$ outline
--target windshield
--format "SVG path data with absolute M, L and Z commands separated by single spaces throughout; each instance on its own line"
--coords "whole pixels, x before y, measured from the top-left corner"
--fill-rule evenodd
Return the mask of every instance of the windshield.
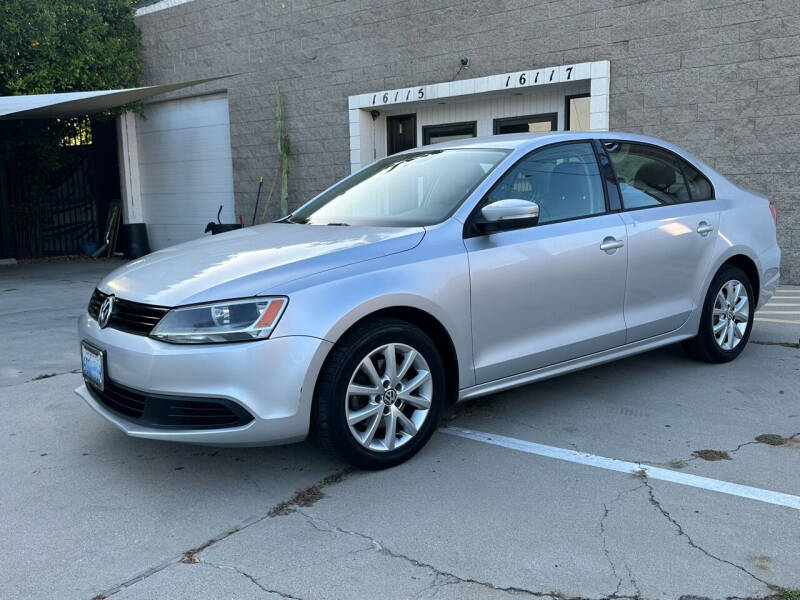
M 319 225 L 354 225 L 415 226 L 436 224 L 448 217 L 507 154 L 506 150 L 483 149 L 447 149 L 388 157 L 375 163 L 356 175 L 338 184 L 289 216 L 291 222 Z

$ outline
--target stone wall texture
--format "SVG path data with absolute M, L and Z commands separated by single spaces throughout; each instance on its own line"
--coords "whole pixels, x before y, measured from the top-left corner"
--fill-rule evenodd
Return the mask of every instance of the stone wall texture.
M 608 59 L 611 63 L 610 129 L 653 135 L 674 142 L 702 158 L 735 182 L 771 197 L 779 209 L 779 241 L 783 251 L 782 281 L 800 284 L 800 0 L 526 0 L 282 0 L 195 0 L 136 18 L 145 42 L 146 83 L 153 84 L 229 75 L 234 77 L 204 85 L 204 91 L 228 89 L 237 214 L 251 215 L 259 176 L 264 176 L 267 193 L 277 168 L 275 86 L 284 94 L 286 128 L 291 141 L 290 206 L 295 206 L 349 173 L 348 95 L 454 79 L 461 57 L 470 57 L 470 66 L 456 76 L 465 78 L 567 63 Z M 274 196 L 265 218 L 278 217 L 278 202 Z

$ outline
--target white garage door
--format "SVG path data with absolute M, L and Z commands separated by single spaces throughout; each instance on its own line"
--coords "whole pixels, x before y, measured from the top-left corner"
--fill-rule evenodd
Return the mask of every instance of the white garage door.
M 223 205 L 221 221 L 234 223 L 234 198 L 228 103 L 225 93 L 205 96 L 150 104 L 145 107 L 146 119 L 137 119 L 137 136 L 143 215 L 148 231 L 151 248 L 155 250 L 200 237 L 207 223 L 215 220 L 219 206 Z

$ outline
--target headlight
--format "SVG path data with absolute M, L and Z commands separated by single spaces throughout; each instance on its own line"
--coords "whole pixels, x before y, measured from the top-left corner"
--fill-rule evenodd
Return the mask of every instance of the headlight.
M 268 338 L 283 313 L 288 301 L 286 297 L 263 297 L 198 305 L 172 309 L 164 316 L 151 333 L 152 337 L 168 342 L 192 344 L 245 341 Z

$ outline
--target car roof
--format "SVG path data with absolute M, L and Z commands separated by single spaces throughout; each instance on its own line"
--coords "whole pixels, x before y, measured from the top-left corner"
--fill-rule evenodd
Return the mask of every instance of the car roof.
M 528 133 L 506 134 L 454 140 L 410 149 L 398 154 L 407 154 L 435 150 L 462 148 L 488 149 L 493 148 L 526 153 L 539 147 L 554 143 L 591 139 L 628 141 L 655 145 L 679 155 L 709 176 L 709 174 L 720 176 L 712 167 L 694 155 L 681 148 L 661 139 L 643 135 L 625 132 L 595 131 L 555 131 L 542 133 Z
M 556 131 L 541 133 L 522 133 L 487 136 L 448 141 L 408 150 L 404 153 L 411 153 L 423 150 L 438 150 L 454 148 L 494 148 L 510 150 L 524 149 L 529 150 L 552 143 L 585 139 L 624 140 L 653 144 L 684 154 L 680 149 L 667 142 L 659 139 L 632 133 L 600 131 Z

